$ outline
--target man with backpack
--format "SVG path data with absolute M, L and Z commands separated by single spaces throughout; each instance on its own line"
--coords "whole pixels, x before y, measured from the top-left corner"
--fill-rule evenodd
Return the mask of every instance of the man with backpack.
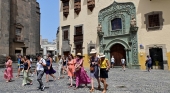
M 40 91 L 44 91 L 45 87 L 43 84 L 42 80 L 43 74 L 44 76 L 44 72 L 46 65 L 46 61 L 42 58 L 40 54 L 38 54 L 37 57 L 38 60 L 37 61 L 35 72 L 36 73 L 37 71 L 37 80 L 39 83 L 39 87 L 37 88 L 42 90 Z

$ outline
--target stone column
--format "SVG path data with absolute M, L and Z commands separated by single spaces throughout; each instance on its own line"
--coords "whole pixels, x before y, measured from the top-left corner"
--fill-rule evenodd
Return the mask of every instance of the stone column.
M 24 46 L 20 48 L 24 49 L 23 50 L 23 56 L 26 56 L 27 52 L 26 54 L 26 49 L 29 48 Z
M 43 58 L 46 59 L 47 49 L 46 47 L 43 47 Z
M 111 60 L 109 59 L 111 59 L 110 55 L 110 51 L 108 49 L 107 53 L 108 51 L 108 57 L 109 63 Z

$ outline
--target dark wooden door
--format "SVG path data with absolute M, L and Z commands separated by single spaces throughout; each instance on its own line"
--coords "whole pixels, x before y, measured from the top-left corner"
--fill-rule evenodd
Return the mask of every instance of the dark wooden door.
M 68 57 L 68 56 L 70 53 L 70 51 L 67 51 L 63 52 L 64 56 L 67 57 Z
M 82 44 L 77 44 L 76 47 L 75 51 L 76 50 L 75 54 L 76 52 L 75 56 L 77 53 L 81 53 L 82 55 Z
M 110 59 L 113 55 L 115 59 L 115 64 L 113 65 L 117 66 L 121 66 L 121 60 L 122 58 L 126 59 L 126 53 L 124 49 L 124 48 L 125 47 L 120 44 L 116 44 L 112 46 L 110 50 Z
M 152 60 L 152 66 L 157 66 L 157 65 L 161 68 L 159 69 L 164 69 L 163 62 L 163 55 L 162 48 L 152 48 L 150 49 L 149 50 L 150 56 Z M 156 63 L 157 61 L 158 63 L 159 64 Z

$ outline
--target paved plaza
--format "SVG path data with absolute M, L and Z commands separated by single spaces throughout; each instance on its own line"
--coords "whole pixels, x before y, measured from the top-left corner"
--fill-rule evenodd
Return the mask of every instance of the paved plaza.
M 140 70 L 128 69 L 124 72 L 125 71 L 119 71 L 122 69 L 118 68 L 114 68 L 109 71 L 109 78 L 107 81 L 109 85 L 107 93 L 170 93 L 170 73 L 169 71 L 157 70 L 153 70 L 150 72 L 148 72 Z M 36 89 L 38 85 L 37 81 L 36 80 L 36 76 L 29 78 L 33 79 L 33 85 L 28 85 L 23 87 L 21 86 L 22 82 L 22 76 L 19 77 L 21 78 L 14 78 L 13 81 L 13 82 L 6 83 L 4 79 L 3 78 L 3 69 L 0 69 L 1 71 L 0 77 L 1 75 L 0 82 L 0 93 L 89 93 L 90 84 L 87 88 L 83 88 L 84 85 L 75 91 L 74 88 L 75 87 L 69 88 L 67 75 L 66 74 L 64 79 L 62 79 L 54 81 L 51 80 L 50 82 L 46 83 L 45 82 L 45 74 L 43 80 L 46 87 L 45 91 L 39 91 Z M 95 92 L 93 93 L 100 93 L 103 91 L 101 90 L 95 90 Z M 16 75 L 16 73 L 14 73 L 14 77 Z M 95 86 L 97 87 L 97 85 L 95 82 Z M 54 75 L 57 76 L 57 73 Z

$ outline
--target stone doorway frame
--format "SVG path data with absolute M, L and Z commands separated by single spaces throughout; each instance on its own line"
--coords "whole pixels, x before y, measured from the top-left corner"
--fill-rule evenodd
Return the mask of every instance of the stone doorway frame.
M 152 48 L 162 48 L 162 53 L 163 51 L 162 55 L 163 53 L 163 66 L 164 70 L 168 70 L 168 67 L 167 56 L 166 57 L 167 51 L 166 44 L 149 44 L 151 45 L 146 45 L 146 50 L 145 48 L 146 54 L 147 55 L 149 55 L 149 49 Z

